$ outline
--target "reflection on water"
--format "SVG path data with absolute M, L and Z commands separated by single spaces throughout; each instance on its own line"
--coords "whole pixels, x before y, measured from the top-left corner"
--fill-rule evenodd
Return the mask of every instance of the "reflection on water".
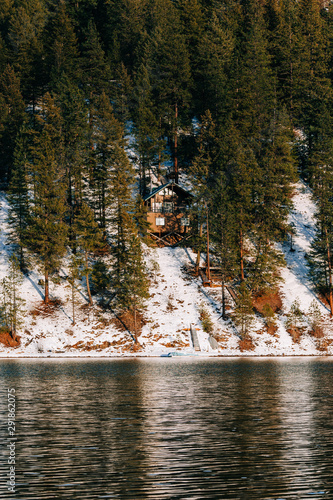
M 152 360 L 55 361 L 6 360 L 0 361 L 0 435 L 2 444 L 7 441 L 7 388 L 16 388 L 17 397 L 16 494 L 6 493 L 5 482 L 8 470 L 6 446 L 1 446 L 0 463 L 0 498 L 23 499 L 153 499 L 311 499 L 333 498 L 333 422 L 332 418 L 333 388 L 333 361 L 311 359 L 259 360 L 232 359 L 211 360 L 164 358 Z

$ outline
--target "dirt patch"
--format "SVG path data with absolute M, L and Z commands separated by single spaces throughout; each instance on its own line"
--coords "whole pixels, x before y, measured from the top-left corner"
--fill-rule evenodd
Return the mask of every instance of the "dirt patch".
M 271 325 L 266 325 L 266 329 L 267 333 L 273 336 L 279 336 L 275 334 L 278 330 L 278 326 L 274 324 L 269 324 Z
M 120 339 L 116 340 L 110 341 L 105 341 L 101 343 L 95 344 L 94 341 L 87 341 L 89 342 L 80 341 L 73 345 L 67 345 L 63 348 L 65 349 L 77 349 L 83 351 L 102 350 L 111 347 L 120 347 L 125 350 L 124 347 L 126 348 L 128 343 L 128 339 Z
M 256 312 L 264 316 L 264 310 L 268 305 L 275 314 L 280 312 L 282 308 L 282 301 L 278 289 L 271 292 L 267 292 L 263 294 L 258 294 L 254 295 L 253 300 L 253 306 Z
M 161 345 L 168 348 L 184 348 L 189 346 L 189 343 L 183 342 L 184 341 L 175 340 L 170 342 L 164 342 L 166 343 L 161 342 L 160 345 Z
M 117 318 L 118 322 L 122 325 L 123 331 L 129 331 L 133 334 L 135 326 L 134 317 L 133 313 L 131 311 L 127 311 L 123 313 L 118 315 Z M 143 326 L 147 324 L 147 320 L 144 315 L 140 312 L 136 312 L 137 330 L 137 337 L 141 334 Z
M 287 331 L 291 336 L 294 343 L 299 343 L 302 335 L 305 331 L 305 328 L 303 327 L 289 327 L 291 328 L 287 328 Z
M 40 316 L 44 317 L 48 316 L 52 316 L 63 304 L 63 302 L 59 299 L 51 299 L 47 305 L 43 302 L 38 303 L 34 307 L 30 312 L 30 313 L 34 318 Z
M 326 338 L 322 339 L 318 339 L 316 343 L 317 347 L 318 350 L 322 352 L 327 352 L 329 347 L 331 347 L 333 344 L 333 339 L 329 339 Z
M 248 351 L 253 351 L 255 348 L 255 344 L 254 344 L 252 339 L 250 336 L 246 336 L 244 339 L 240 339 L 238 345 L 239 348 L 241 352 Z
M 320 339 L 324 337 L 325 335 L 325 333 L 324 326 L 319 324 L 317 325 L 309 331 L 309 334 L 316 338 L 316 339 Z
M 1 343 L 7 347 L 10 347 L 15 348 L 21 345 L 20 337 L 16 336 L 16 337 L 14 340 L 13 338 L 9 332 L 4 332 L 0 333 L 0 343 Z

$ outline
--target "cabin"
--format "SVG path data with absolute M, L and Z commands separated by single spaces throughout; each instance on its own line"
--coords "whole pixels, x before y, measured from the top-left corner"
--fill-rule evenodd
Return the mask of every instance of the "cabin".
M 187 234 L 189 230 L 189 218 L 186 214 L 186 210 L 192 197 L 189 192 L 173 181 L 168 182 L 155 188 L 143 198 L 147 211 L 147 220 L 150 224 L 150 234 L 159 244 L 170 246 L 179 243 Z

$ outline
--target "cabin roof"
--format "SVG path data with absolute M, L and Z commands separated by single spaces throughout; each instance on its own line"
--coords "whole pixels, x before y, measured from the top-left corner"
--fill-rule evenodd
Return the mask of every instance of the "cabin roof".
M 181 193 L 186 195 L 188 196 L 192 196 L 190 192 L 185 189 L 175 182 L 170 181 L 153 189 L 150 193 L 143 197 L 143 200 L 146 201 L 153 197 L 153 196 L 161 191 L 166 188 L 172 186 L 175 192 Z

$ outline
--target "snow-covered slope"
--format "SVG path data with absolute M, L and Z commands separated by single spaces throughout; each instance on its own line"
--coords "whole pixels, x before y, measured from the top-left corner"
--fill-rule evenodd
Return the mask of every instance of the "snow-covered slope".
M 283 245 L 287 266 L 282 272 L 281 294 L 283 301 L 283 307 L 277 319 L 278 329 L 274 335 L 269 334 L 264 327 L 264 321 L 258 316 L 251 332 L 253 350 L 240 350 L 238 334 L 231 322 L 225 322 L 220 318 L 221 288 L 203 288 L 200 278 L 196 278 L 189 272 L 195 258 L 190 249 L 173 248 L 146 249 L 146 261 L 151 270 L 150 298 L 147 302 L 145 314 L 146 323 L 139 338 L 140 348 L 135 347 L 132 336 L 115 318 L 111 311 L 104 311 L 97 305 L 88 309 L 84 288 L 80 291 L 79 302 L 76 312 L 76 324 L 73 326 L 69 287 L 63 279 L 59 285 L 52 285 L 51 296 L 61 304 L 50 310 L 42 307 L 43 289 L 38 283 L 42 277 L 36 270 L 26 277 L 21 288 L 21 297 L 26 300 L 26 312 L 20 333 L 21 347 L 9 348 L 0 343 L 0 357 L 41 356 L 157 356 L 171 352 L 181 352 L 187 354 L 219 356 L 256 355 L 313 355 L 333 353 L 333 327 L 330 322 L 327 308 L 319 302 L 311 287 L 308 277 L 305 256 L 314 234 L 313 216 L 315 208 L 308 189 L 300 182 L 295 186 L 294 209 L 291 214 L 291 221 L 295 224 L 296 232 L 293 242 L 294 251 L 290 251 L 290 244 Z M 326 338 L 319 341 L 304 331 L 298 343 L 294 342 L 285 327 L 286 316 L 295 297 L 299 299 L 302 311 L 306 314 L 312 301 L 317 301 L 323 314 L 327 319 Z M 0 279 L 6 275 L 10 248 L 7 244 L 7 202 L 2 196 L 0 216 L 1 227 L 0 244 Z M 208 312 L 214 324 L 214 335 L 218 341 L 219 349 L 212 349 L 208 340 L 208 334 L 203 331 L 200 319 L 200 307 Z M 190 325 L 197 330 L 201 351 L 195 353 L 190 336 Z M 231 309 L 233 305 L 231 297 L 227 297 Z

